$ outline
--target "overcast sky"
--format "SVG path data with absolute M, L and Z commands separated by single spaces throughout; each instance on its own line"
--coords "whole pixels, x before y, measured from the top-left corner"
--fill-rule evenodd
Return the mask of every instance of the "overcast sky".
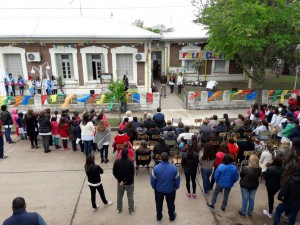
M 194 8 L 191 3 L 191 0 L 0 0 L 0 17 L 76 17 L 80 17 L 80 3 L 81 1 L 82 15 L 84 17 L 109 17 L 112 12 L 114 18 L 131 24 L 135 19 L 140 19 L 144 21 L 144 26 L 150 27 L 159 24 L 163 24 L 167 27 L 172 27 L 176 30 L 179 30 L 189 25 L 194 18 Z

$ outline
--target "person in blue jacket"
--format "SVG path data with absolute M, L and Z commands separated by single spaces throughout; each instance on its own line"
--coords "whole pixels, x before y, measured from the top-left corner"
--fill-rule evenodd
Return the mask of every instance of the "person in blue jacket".
M 21 97 L 22 96 L 24 95 L 24 84 L 25 86 L 24 80 L 20 74 L 18 77 L 18 85 Z
M 27 225 L 33 224 L 40 225 L 46 225 L 46 223 L 40 214 L 39 214 L 35 212 L 27 212 L 26 210 L 26 206 L 25 199 L 22 197 L 18 197 L 13 200 L 12 205 L 13 215 L 7 219 L 3 222 L 3 225 L 14 225 L 18 224 Z
M 223 201 L 221 206 L 221 210 L 224 211 L 227 204 L 228 199 L 231 189 L 236 181 L 238 180 L 239 176 L 238 171 L 236 166 L 232 164 L 233 161 L 231 156 L 228 154 L 226 154 L 223 159 L 223 161 L 221 165 L 219 165 L 215 173 L 214 177 L 217 185 L 216 186 L 214 190 L 213 196 L 210 205 L 208 202 L 207 205 L 210 209 L 214 209 L 214 204 L 216 203 L 219 192 L 223 190 L 224 188 L 224 192 Z
M 168 153 L 164 152 L 161 155 L 162 162 L 155 166 L 153 169 L 150 177 L 151 185 L 155 192 L 156 209 L 157 213 L 156 217 L 157 221 L 161 221 L 163 216 L 162 214 L 163 204 L 164 197 L 166 197 L 167 204 L 169 216 L 170 221 L 174 221 L 176 217 L 175 207 L 175 203 L 176 191 L 180 186 L 180 176 L 177 167 L 173 165 L 168 162 L 169 157 Z

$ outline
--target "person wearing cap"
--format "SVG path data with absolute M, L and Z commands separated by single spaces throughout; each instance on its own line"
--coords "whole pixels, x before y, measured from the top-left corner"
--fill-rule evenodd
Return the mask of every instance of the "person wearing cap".
M 27 205 L 24 198 L 22 197 L 18 197 L 14 199 L 12 203 L 12 207 L 13 215 L 5 220 L 3 223 L 3 225 L 15 225 L 19 224 L 26 225 L 33 225 L 31 224 L 40 225 L 46 225 L 46 223 L 40 214 L 39 214 L 35 212 L 27 212 L 26 209 Z

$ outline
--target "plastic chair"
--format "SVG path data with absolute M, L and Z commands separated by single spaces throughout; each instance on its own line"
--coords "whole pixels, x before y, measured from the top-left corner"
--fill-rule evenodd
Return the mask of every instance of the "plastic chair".
M 146 167 L 146 168 L 148 172 L 149 176 L 150 174 L 149 168 L 149 164 L 148 162 L 150 158 L 150 156 L 148 155 L 139 155 L 137 158 L 139 162 L 145 162 L 144 164 L 146 165 L 144 166 L 143 167 L 147 166 Z M 139 168 L 139 165 L 136 165 L 136 176 L 137 176 Z

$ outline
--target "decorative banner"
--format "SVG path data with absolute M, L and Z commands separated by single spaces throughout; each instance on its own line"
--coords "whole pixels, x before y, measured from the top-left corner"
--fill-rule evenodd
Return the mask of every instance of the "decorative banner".
M 28 103 L 29 99 L 33 96 L 27 95 L 29 96 L 24 96 L 23 100 L 22 101 L 22 105 L 28 105 Z
M 61 97 L 65 95 L 61 93 L 60 93 L 56 95 L 58 96 L 56 97 Z
M 74 95 L 72 94 L 71 94 L 67 95 L 67 96 L 64 103 L 63 103 L 61 107 L 64 108 L 66 108 Z
M 209 98 L 215 93 L 212 92 L 208 92 L 208 98 Z
M 276 90 L 269 90 L 268 93 L 269 96 L 273 94 L 275 91 Z
M 251 90 L 253 89 L 247 88 L 249 89 L 246 89 L 239 93 L 239 95 L 243 95 L 254 92 Z
M 153 93 L 147 93 L 147 98 L 148 102 L 153 102 Z
M 196 92 L 188 97 L 191 99 L 198 97 L 200 94 L 200 92 Z
M 23 98 L 23 96 L 17 96 L 16 98 L 15 96 L 16 102 L 15 101 L 14 106 L 19 106 L 17 105 L 21 104 L 21 102 Z
M 292 93 L 295 93 L 298 97 L 299 95 L 299 91 L 297 90 L 292 90 Z
M 109 112 L 110 111 L 113 109 L 114 103 L 116 99 L 116 98 L 117 97 L 113 96 L 112 100 L 108 108 Z
M 246 100 L 255 100 L 256 98 L 256 91 L 253 91 L 252 94 L 246 95 Z
M 41 101 L 43 105 L 48 98 L 48 95 L 41 95 Z
M 211 95 L 208 99 L 208 101 L 212 101 L 213 100 L 218 96 L 220 96 L 222 92 L 220 91 L 215 92 L 212 96 Z
M 101 97 L 102 98 L 95 103 L 97 104 L 103 104 L 103 103 L 105 99 L 105 94 L 102 94 Z
M 138 102 L 136 103 L 140 103 L 140 94 L 136 93 L 134 93 L 133 96 L 133 101 Z
M 84 95 L 82 98 L 77 99 L 77 102 L 85 102 L 92 96 L 89 94 Z
M 5 100 L 5 96 L 0 96 L 0 104 L 1 106 L 4 105 Z
M 4 101 L 4 105 L 7 105 L 9 100 L 13 97 L 11 96 L 7 96 L 5 100 Z
M 276 91 L 274 95 L 273 100 L 274 101 L 276 101 L 277 97 L 281 92 L 281 90 L 279 89 L 277 90 Z
M 242 93 L 243 91 L 244 90 L 240 90 L 238 91 L 233 93 L 232 96 L 232 97 Z
M 50 95 L 51 102 L 54 103 L 57 101 L 57 95 L 55 93 L 54 95 Z
M 100 94 L 93 94 L 91 99 L 90 102 L 90 103 L 94 103 L 95 98 Z
M 289 92 L 289 90 L 285 90 L 281 93 L 280 102 L 281 103 L 285 102 L 284 101 L 284 99 L 285 95 Z

